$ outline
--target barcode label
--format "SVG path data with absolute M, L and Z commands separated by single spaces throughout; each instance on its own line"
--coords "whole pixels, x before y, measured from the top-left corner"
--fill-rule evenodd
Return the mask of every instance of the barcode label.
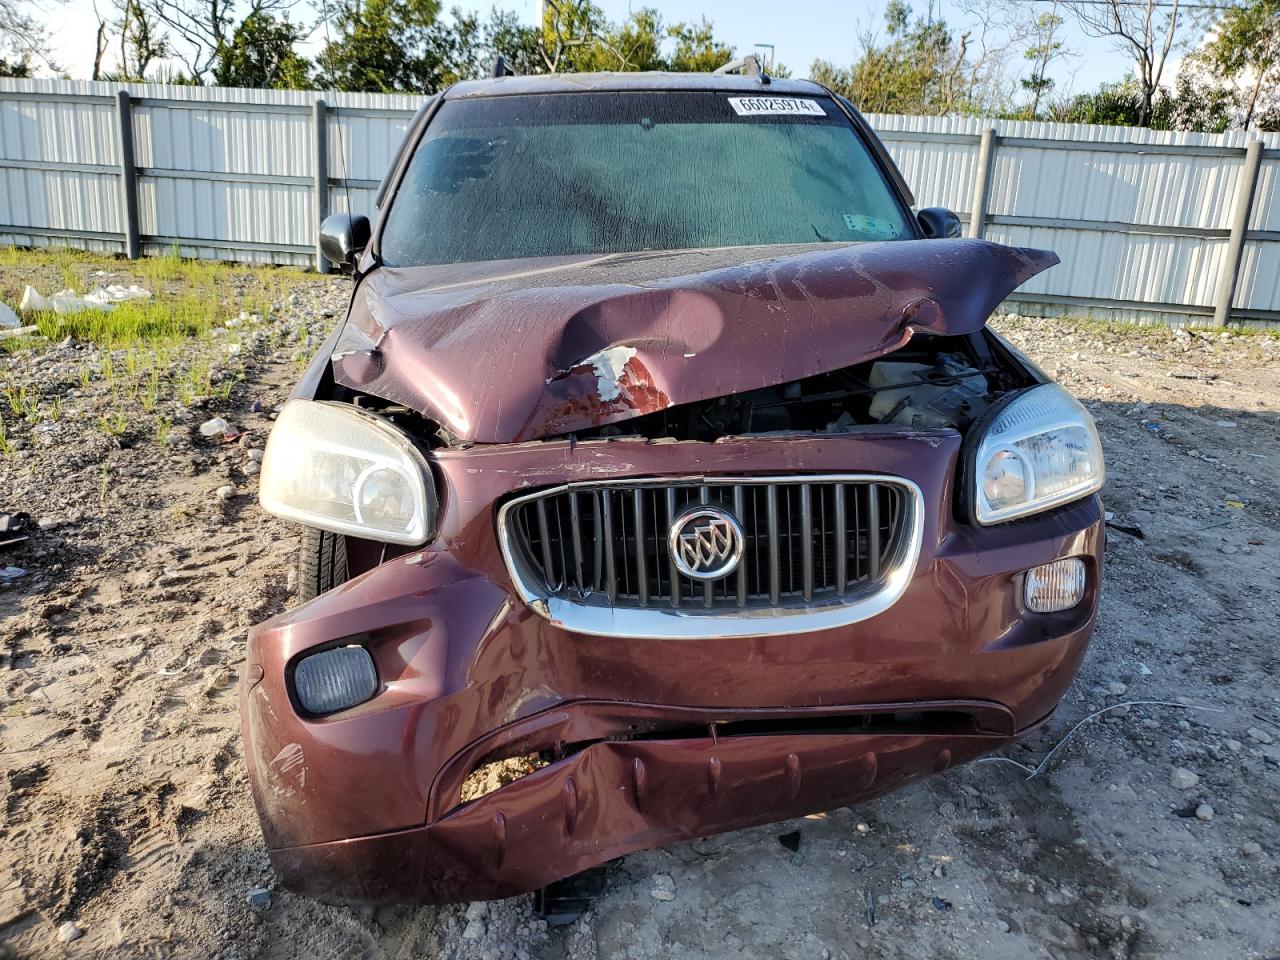
M 767 97 L 731 97 L 727 99 L 738 116 L 761 115 L 791 115 L 826 116 L 825 111 L 816 100 L 801 98 Z

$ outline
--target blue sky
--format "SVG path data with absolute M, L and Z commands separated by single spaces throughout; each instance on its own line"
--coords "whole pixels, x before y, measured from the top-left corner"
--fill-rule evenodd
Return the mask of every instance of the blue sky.
M 645 0 L 597 0 L 611 19 L 623 19 L 633 7 L 656 7 L 668 23 L 704 16 L 715 24 L 717 34 L 746 54 L 757 43 L 773 43 L 778 60 L 790 66 L 795 76 L 806 76 L 810 62 L 819 57 L 846 65 L 856 57 L 859 31 L 868 24 L 880 26 L 884 7 L 882 0 L 800 0 L 785 4 L 772 0 Z M 1129 61 L 1103 41 L 1086 37 L 1069 25 L 1067 43 L 1081 55 L 1051 69 L 1060 93 L 1094 88 L 1102 81 L 1119 79 L 1132 69 Z M 91 69 L 96 27 L 92 0 L 69 0 L 49 19 L 56 29 L 55 48 L 60 64 L 74 77 L 87 78 Z M 498 6 L 517 12 L 526 22 L 534 22 L 535 0 L 499 0 Z M 966 17 L 950 0 L 941 0 L 941 13 L 955 28 L 966 22 Z M 444 0 L 444 4 L 486 13 L 493 5 L 493 0 Z M 107 9 L 111 0 L 99 0 L 99 9 Z M 1013 69 L 1022 69 L 1020 58 L 1014 57 Z M 916 11 L 924 10 L 924 0 L 917 0 Z M 298 8 L 294 19 L 305 19 Z

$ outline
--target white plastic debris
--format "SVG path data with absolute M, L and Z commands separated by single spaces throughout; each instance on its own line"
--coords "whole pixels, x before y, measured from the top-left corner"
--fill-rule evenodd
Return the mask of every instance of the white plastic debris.
M 65 289 L 48 297 L 43 296 L 33 287 L 29 286 L 25 288 L 19 309 L 23 313 L 51 311 L 60 315 L 72 314 L 86 310 L 106 311 L 125 301 L 151 299 L 151 293 L 140 286 L 112 284 L 105 287 L 97 287 L 82 296 L 69 289 Z
M 0 328 L 15 328 L 21 326 L 21 321 L 17 314 L 6 304 L 0 303 Z
M 203 423 L 199 426 L 199 431 L 202 436 L 211 437 L 223 433 L 226 429 L 228 425 L 226 420 L 218 416 Z

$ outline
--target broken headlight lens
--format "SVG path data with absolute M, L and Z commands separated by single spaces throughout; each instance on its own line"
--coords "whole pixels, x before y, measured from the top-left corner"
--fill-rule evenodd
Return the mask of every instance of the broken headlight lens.
M 990 524 L 1038 512 L 1091 494 L 1102 488 L 1104 477 L 1102 450 L 1094 422 L 1082 405 L 1056 384 L 1044 384 L 1016 395 L 994 412 L 979 443 L 974 464 L 975 490 L 975 516 L 979 523 Z
M 263 508 L 275 515 L 333 532 L 405 545 L 425 544 L 434 530 L 437 502 L 427 463 L 411 439 L 386 421 L 348 405 L 293 399 L 284 406 L 269 437 L 263 461 L 259 497 Z

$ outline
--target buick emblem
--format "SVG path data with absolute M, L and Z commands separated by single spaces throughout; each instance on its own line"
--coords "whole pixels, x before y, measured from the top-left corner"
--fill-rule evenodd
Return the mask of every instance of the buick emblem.
M 727 576 L 739 566 L 744 548 L 744 534 L 738 520 L 726 510 L 710 505 L 695 505 L 676 517 L 671 525 L 668 540 L 670 555 L 677 569 L 686 576 L 699 581 L 711 581 Z

